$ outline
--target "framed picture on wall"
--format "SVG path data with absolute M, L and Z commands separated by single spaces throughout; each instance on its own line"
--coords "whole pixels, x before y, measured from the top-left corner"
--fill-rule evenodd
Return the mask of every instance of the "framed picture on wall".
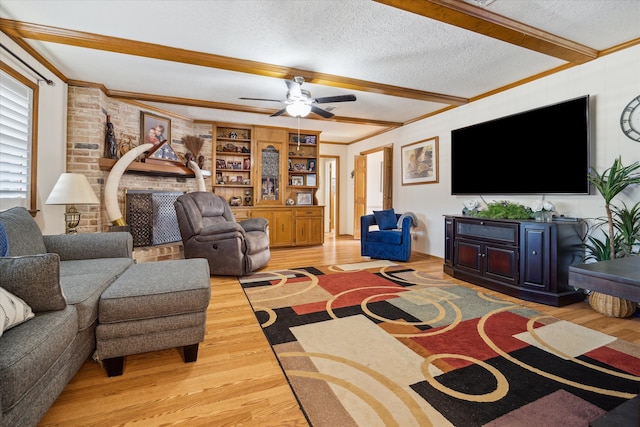
M 438 162 L 438 141 L 438 136 L 412 143 L 401 147 L 402 181 L 402 185 L 412 185 L 419 184 L 438 183 L 439 179 Z
M 155 145 L 166 142 L 170 144 L 171 138 L 171 120 L 167 118 L 159 116 L 146 112 L 141 112 L 140 125 L 141 129 L 140 140 L 146 143 L 152 143 Z

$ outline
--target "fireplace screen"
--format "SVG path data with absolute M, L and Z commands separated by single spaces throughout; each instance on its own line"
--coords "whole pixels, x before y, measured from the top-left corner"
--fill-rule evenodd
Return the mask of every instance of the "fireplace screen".
M 134 247 L 157 245 L 181 240 L 174 205 L 175 200 L 184 192 L 174 192 L 143 190 L 126 190 L 126 221 L 133 237 Z

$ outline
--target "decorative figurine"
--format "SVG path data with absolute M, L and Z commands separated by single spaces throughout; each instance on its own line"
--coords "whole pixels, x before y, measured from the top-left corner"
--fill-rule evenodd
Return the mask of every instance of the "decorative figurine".
M 117 152 L 117 143 L 113 125 L 110 120 L 110 116 L 107 114 L 106 132 L 105 139 L 105 157 L 113 159 L 118 159 Z

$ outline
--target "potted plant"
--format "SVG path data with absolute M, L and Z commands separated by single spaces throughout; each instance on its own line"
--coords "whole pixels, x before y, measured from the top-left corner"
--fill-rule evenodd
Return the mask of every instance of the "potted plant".
M 604 231 L 605 238 L 604 242 L 592 236 L 588 238 L 590 243 L 586 246 L 590 254 L 586 258 L 599 261 L 618 258 L 631 255 L 638 255 L 638 250 L 633 248 L 640 242 L 640 237 L 638 233 L 640 229 L 640 201 L 628 209 L 624 202 L 622 208 L 612 205 L 612 200 L 630 186 L 640 184 L 640 162 L 636 162 L 628 166 L 622 166 L 621 157 L 617 157 L 612 166 L 601 173 L 591 170 L 588 178 L 604 199 L 605 205 L 606 218 L 598 225 L 606 225 L 608 230 Z
M 629 208 L 624 202 L 619 206 L 612 204 L 613 199 L 630 186 L 640 184 L 640 162 L 636 162 L 628 166 L 623 166 L 621 158 L 617 157 L 611 167 L 600 173 L 594 170 L 590 170 L 589 179 L 604 199 L 606 216 L 597 225 L 607 227 L 603 230 L 604 238 L 601 240 L 592 235 L 588 236 L 586 260 L 602 261 L 631 256 L 638 256 L 640 252 L 640 201 Z M 633 314 L 637 307 L 636 302 L 592 291 L 589 295 L 589 303 L 595 310 L 613 317 L 627 317 Z

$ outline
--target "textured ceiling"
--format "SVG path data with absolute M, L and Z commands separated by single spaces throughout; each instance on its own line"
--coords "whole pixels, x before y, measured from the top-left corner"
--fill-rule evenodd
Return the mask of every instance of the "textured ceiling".
M 296 127 L 297 120 L 288 116 L 268 117 L 282 107 L 280 103 L 238 100 L 243 97 L 284 99 L 287 89 L 281 77 L 263 76 L 265 63 L 287 70 L 303 70 L 308 78 L 321 73 L 370 83 L 363 89 L 334 82 L 302 85 L 314 98 L 352 93 L 357 96 L 357 102 L 324 104 L 334 108 L 335 120 L 322 119 L 314 115 L 300 121 L 301 128 L 322 130 L 323 141 L 350 142 L 389 128 L 383 123 L 364 124 L 351 122 L 374 121 L 404 123 L 448 107 L 451 103 L 424 99 L 424 92 L 466 100 L 570 63 L 559 55 L 539 49 L 519 47 L 520 41 L 506 42 L 495 38 L 495 28 L 487 35 L 442 22 L 378 2 L 358 0 L 333 0 L 137 1 L 116 1 L 2 0 L 0 4 L 1 30 L 16 40 L 25 35 L 24 41 L 68 79 L 101 84 L 109 90 L 137 93 L 145 103 L 194 119 Z M 485 8 L 454 0 L 440 0 L 432 2 L 403 1 L 401 7 L 438 2 L 444 21 L 451 22 L 449 7 L 479 16 L 483 23 L 502 25 L 506 17 L 511 25 L 523 26 L 522 41 L 551 36 L 556 44 L 577 43 L 577 50 L 603 51 L 640 38 L 640 0 L 496 0 Z M 89 40 L 98 35 L 194 51 L 187 57 L 197 59 L 200 53 L 260 62 L 261 71 L 255 75 L 250 63 L 243 62 L 242 72 L 236 71 L 237 61 L 228 70 L 165 59 L 168 52 L 150 47 L 136 55 L 113 52 L 122 40 L 109 40 L 99 46 L 83 47 L 76 32 L 90 33 Z M 391 86 L 420 91 L 418 98 L 384 95 Z M 27 22 L 38 25 L 30 35 L 12 29 Z M 61 36 L 65 33 L 47 27 L 70 30 L 73 42 Z M 161 102 L 163 97 L 182 100 L 181 105 Z M 231 104 L 232 108 L 213 108 L 205 103 Z M 263 112 L 233 111 L 258 108 Z M 375 84 L 388 85 L 376 91 Z

